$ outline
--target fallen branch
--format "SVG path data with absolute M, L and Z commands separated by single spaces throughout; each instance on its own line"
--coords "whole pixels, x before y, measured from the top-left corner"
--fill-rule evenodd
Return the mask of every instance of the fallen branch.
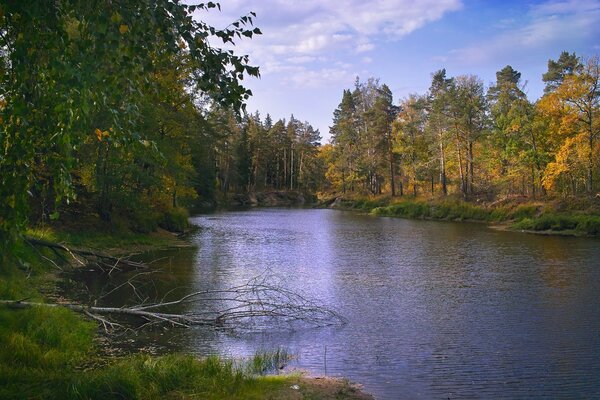
M 288 329 L 296 329 L 302 326 L 323 326 L 344 324 L 345 320 L 336 312 L 299 294 L 279 286 L 268 283 L 265 278 L 256 278 L 243 285 L 221 290 L 197 291 L 171 301 L 127 307 L 102 307 L 73 304 L 59 304 L 39 303 L 24 301 L 0 300 L 0 304 L 18 308 L 34 306 L 47 307 L 64 307 L 84 314 L 102 323 L 105 329 L 115 323 L 98 316 L 109 315 L 135 317 L 145 321 L 145 325 L 166 324 L 179 327 L 205 326 L 230 330 L 270 330 L 283 328 Z M 194 309 L 190 312 L 180 313 L 172 311 L 173 306 L 187 305 Z
M 61 250 L 69 254 L 74 260 L 81 265 L 85 265 L 86 263 L 76 256 L 87 257 L 92 257 L 113 263 L 109 265 L 111 273 L 119 263 L 136 269 L 145 268 L 149 268 L 145 263 L 132 261 L 125 258 L 119 258 L 102 253 L 81 249 L 71 248 L 61 244 L 39 239 L 28 237 L 24 239 L 32 245 L 46 247 L 51 249 L 54 251 Z

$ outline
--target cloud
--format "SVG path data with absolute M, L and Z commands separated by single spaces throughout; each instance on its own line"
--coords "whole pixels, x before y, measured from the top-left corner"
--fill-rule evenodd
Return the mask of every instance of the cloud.
M 303 64 L 322 74 L 322 80 L 336 78 L 329 66 L 323 65 L 324 58 L 331 59 L 350 58 L 359 53 L 367 53 L 375 49 L 378 40 L 399 40 L 430 22 L 440 19 L 447 13 L 460 9 L 462 5 L 461 0 L 375 0 L 366 2 L 359 0 L 340 0 L 336 1 L 306 0 L 301 2 L 289 0 L 230 0 L 221 4 L 222 12 L 197 13 L 196 17 L 216 27 L 224 27 L 240 16 L 250 11 L 254 11 L 258 15 L 254 20 L 264 34 L 249 40 L 240 41 L 235 49 L 238 53 L 250 55 L 252 62 L 261 66 L 261 73 L 265 78 L 267 74 L 283 72 L 286 66 Z M 316 76 L 311 75 L 306 82 L 316 82 Z M 360 58 L 354 62 L 361 62 Z
M 322 88 L 325 86 L 333 86 L 337 84 L 344 83 L 353 80 L 357 74 L 347 69 L 341 68 L 323 68 L 316 70 L 312 70 L 305 67 L 295 69 L 284 78 L 284 83 L 290 84 L 296 87 L 303 88 Z
M 558 51 L 563 50 L 563 43 L 581 42 L 597 37 L 600 30 L 600 0 L 568 0 L 566 1 L 551 1 L 531 6 L 529 12 L 524 17 L 524 21 L 519 29 L 503 29 L 499 25 L 497 34 L 489 38 L 484 42 L 478 42 L 465 47 L 453 50 L 448 55 L 449 59 L 465 64 L 478 65 L 497 59 L 506 59 L 511 55 L 525 56 L 538 49 L 553 47 Z

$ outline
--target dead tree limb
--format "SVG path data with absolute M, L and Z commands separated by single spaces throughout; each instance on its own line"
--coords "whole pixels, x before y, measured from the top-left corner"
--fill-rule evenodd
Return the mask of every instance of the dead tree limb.
M 271 284 L 264 278 L 254 278 L 245 284 L 226 289 L 199 291 L 190 293 L 175 300 L 127 307 L 103 307 L 74 304 L 59 304 L 39 303 L 24 301 L 0 300 L 0 304 L 18 308 L 34 306 L 47 307 L 64 307 L 84 314 L 102 323 L 106 330 L 113 322 L 98 316 L 100 315 L 136 317 L 145 321 L 145 325 L 164 324 L 183 327 L 205 326 L 229 330 L 249 330 L 256 331 L 265 330 L 298 329 L 304 326 L 321 326 L 340 325 L 345 323 L 345 319 L 333 310 L 304 296 L 275 284 Z M 184 305 L 191 311 L 181 312 L 172 311 L 175 306 L 180 307 Z
M 25 240 L 32 245 L 46 247 L 51 249 L 54 251 L 61 250 L 69 254 L 74 260 L 81 265 L 87 264 L 77 256 L 86 257 L 93 257 L 108 262 L 112 262 L 109 266 L 111 273 L 119 263 L 137 269 L 148 268 L 147 264 L 140 262 L 132 261 L 126 258 L 119 258 L 102 253 L 81 249 L 71 248 L 59 243 L 56 243 L 36 238 L 26 237 Z

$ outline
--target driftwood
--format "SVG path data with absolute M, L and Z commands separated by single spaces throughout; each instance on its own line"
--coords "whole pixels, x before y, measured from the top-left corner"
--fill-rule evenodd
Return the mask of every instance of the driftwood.
M 25 240 L 32 245 L 46 247 L 55 251 L 60 250 L 67 253 L 81 265 L 85 265 L 89 262 L 88 258 L 92 257 L 96 259 L 102 260 L 105 266 L 111 267 L 111 270 L 115 269 L 117 265 L 121 264 L 135 269 L 148 268 L 147 264 L 140 262 L 132 261 L 124 257 L 120 258 L 101 253 L 88 250 L 72 248 L 66 246 L 62 244 L 34 238 L 26 237 Z M 85 261 L 81 260 L 78 256 L 85 258 Z M 113 264 L 106 264 L 107 261 Z
M 30 302 L 23 300 L 0 300 L 0 304 L 18 308 L 34 306 L 47 307 L 64 307 L 84 314 L 102 323 L 105 329 L 123 326 L 99 316 L 102 315 L 134 317 L 144 321 L 143 326 L 161 324 L 184 327 L 203 326 L 231 330 L 251 330 L 296 329 L 302 326 L 324 326 L 345 324 L 345 320 L 336 312 L 299 294 L 277 285 L 269 284 L 265 278 L 255 278 L 245 284 L 222 290 L 195 291 L 175 300 L 125 307 L 103 307 L 74 304 L 55 304 Z M 176 312 L 172 309 L 183 306 L 193 310 L 185 312 Z

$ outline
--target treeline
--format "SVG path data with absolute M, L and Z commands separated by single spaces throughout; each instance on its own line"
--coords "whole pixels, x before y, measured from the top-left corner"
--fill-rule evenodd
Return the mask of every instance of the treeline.
M 204 143 L 205 151 L 196 153 L 198 173 L 202 176 L 201 183 L 197 188 L 197 192 L 204 201 L 225 201 L 228 194 L 260 191 L 270 189 L 314 192 L 321 186 L 324 174 L 323 165 L 317 160 L 321 137 L 319 131 L 314 129 L 309 122 L 301 122 L 292 115 L 288 121 L 281 119 L 274 122 L 269 114 L 262 121 L 259 113 L 245 115 L 240 122 L 232 110 L 214 109 L 205 114 L 212 140 Z
M 76 221 L 96 216 L 112 225 L 147 232 L 160 226 L 172 230 L 181 230 L 187 222 L 187 209 L 198 203 L 213 205 L 225 201 L 233 193 L 271 189 L 314 191 L 322 184 L 324 169 L 317 159 L 320 135 L 308 122 L 302 122 L 293 117 L 273 121 L 268 114 L 264 120 L 257 114 L 247 115 L 243 102 L 252 94 L 240 84 L 245 76 L 258 76 L 258 68 L 250 65 L 248 57 L 212 46 L 211 42 L 226 44 L 261 33 L 253 24 L 254 13 L 243 16 L 222 31 L 191 18 L 193 12 L 218 8 L 218 3 L 187 5 L 171 0 L 148 2 L 125 0 L 120 2 L 100 1 L 92 8 L 84 2 L 47 2 L 33 6 L 24 2 L 1 2 L 0 10 L 0 243 L 5 244 L 16 238 L 29 226 L 40 223 Z
M 546 85 L 543 97 L 533 103 L 527 99 L 520 73 L 508 65 L 496 73 L 496 81 L 487 89 L 481 79 L 473 75 L 448 77 L 444 69 L 434 72 L 429 90 L 423 94 L 413 94 L 401 100 L 398 107 L 393 104 L 391 90 L 373 78 L 363 83 L 357 79 L 354 90 L 345 90 L 330 129 L 333 144 L 322 147 L 322 156 L 326 163 L 329 189 L 341 192 L 408 194 L 460 194 L 464 199 L 483 198 L 492 199 L 500 195 L 522 195 L 534 198 L 547 195 L 590 194 L 599 190 L 600 146 L 597 140 L 600 132 L 599 103 L 600 94 L 598 57 L 583 59 L 564 51 L 557 60 L 548 60 L 548 70 L 542 78 Z
M 212 2 L 188 5 L 172 0 L 145 2 L 126 0 L 117 2 L 101 0 L 93 3 L 74 1 L 39 2 L 3 1 L 0 5 L 0 251 L 5 258 L 26 228 L 38 222 L 81 220 L 94 215 L 116 226 L 120 224 L 141 231 L 153 230 L 159 224 L 174 230 L 187 221 L 185 207 L 200 198 L 212 199 L 218 179 L 224 192 L 232 184 L 241 187 L 265 182 L 264 171 L 268 169 L 267 184 L 298 186 L 309 185 L 307 175 L 310 168 L 309 151 L 304 143 L 294 142 L 292 153 L 280 154 L 283 147 L 268 147 L 256 141 L 255 117 L 242 122 L 234 118 L 252 93 L 240 84 L 243 77 L 258 76 L 258 68 L 249 64 L 249 58 L 210 44 L 227 44 L 262 33 L 252 25 L 254 14 L 245 15 L 221 31 L 191 17 L 193 12 L 207 12 L 220 6 Z M 303 138 L 309 127 L 294 120 L 285 125 L 285 132 Z M 277 176 L 265 163 L 280 160 L 282 172 Z M 244 161 L 256 168 L 253 176 L 240 174 Z M 269 153 L 251 158 L 248 145 Z M 229 159 L 236 157 L 236 167 Z

